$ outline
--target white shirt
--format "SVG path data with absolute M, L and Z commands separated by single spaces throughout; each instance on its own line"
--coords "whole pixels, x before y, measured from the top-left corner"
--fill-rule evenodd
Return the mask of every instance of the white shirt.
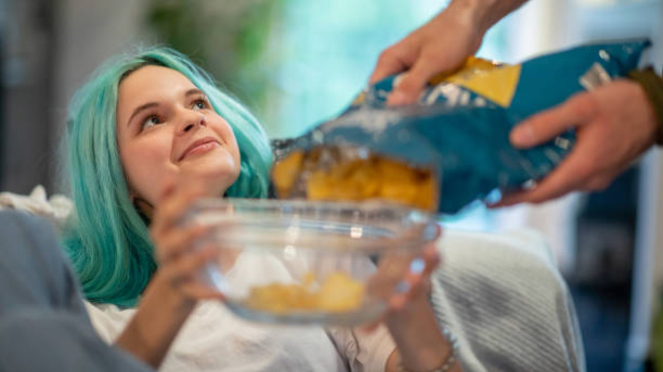
M 174 341 L 161 367 L 160 371 L 292 371 L 359 371 L 384 372 L 387 359 L 396 347 L 386 328 L 382 326 L 371 332 L 348 328 L 326 329 L 319 327 L 303 327 L 259 324 L 246 321 L 236 316 L 221 303 L 214 301 L 202 301 L 192 313 Z M 85 304 L 95 329 L 106 342 L 114 343 L 135 313 L 136 309 L 122 309 L 110 304 Z M 265 273 L 283 275 L 283 267 L 277 267 L 269 262 L 260 262 Z M 255 258 L 239 259 L 235 266 L 246 264 L 256 265 Z

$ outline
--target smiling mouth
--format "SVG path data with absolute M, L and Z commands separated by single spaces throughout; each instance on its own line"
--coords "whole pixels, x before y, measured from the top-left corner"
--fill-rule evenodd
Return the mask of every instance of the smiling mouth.
M 189 149 L 181 156 L 180 161 L 182 161 L 185 159 L 194 155 L 205 153 L 221 146 L 216 140 L 211 140 L 195 145 Z

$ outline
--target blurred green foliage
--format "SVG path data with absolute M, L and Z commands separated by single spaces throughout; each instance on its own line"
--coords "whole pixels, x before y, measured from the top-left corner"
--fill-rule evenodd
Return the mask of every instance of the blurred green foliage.
M 254 110 L 260 110 L 265 104 L 268 82 L 267 69 L 261 65 L 268 43 L 268 39 L 273 20 L 277 18 L 284 0 L 152 0 L 148 8 L 147 23 L 159 42 L 168 45 L 185 54 L 211 74 L 221 86 Z

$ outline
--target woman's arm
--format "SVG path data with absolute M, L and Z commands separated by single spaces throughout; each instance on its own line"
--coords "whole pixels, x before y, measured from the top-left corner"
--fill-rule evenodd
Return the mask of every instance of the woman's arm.
M 182 325 L 194 307 L 187 299 L 183 299 L 154 282 L 146 291 L 137 312 L 118 339 L 115 344 L 124 349 L 153 367 L 158 368 L 165 356 L 171 344 Z M 153 281 L 160 281 L 157 273 Z
M 155 368 L 159 367 L 181 327 L 194 308 L 199 299 L 222 298 L 221 294 L 196 282 L 196 272 L 216 254 L 213 250 L 203 249 L 194 251 L 192 242 L 198 237 L 205 233 L 205 229 L 196 226 L 182 227 L 177 223 L 192 200 L 200 194 L 197 190 L 174 191 L 171 187 L 167 192 L 154 215 L 150 230 L 155 246 L 155 254 L 160 267 L 144 292 L 135 315 L 115 343 L 119 346 Z
M 441 332 L 433 311 L 428 301 L 424 300 L 411 304 L 407 312 L 395 317 L 388 318 L 386 322 L 397 346 L 396 350 L 392 353 L 387 361 L 386 372 L 398 372 L 402 371 L 401 367 L 409 372 L 421 372 L 434 371 L 449 362 L 454 348 Z M 461 367 L 455 362 L 449 372 L 461 372 Z
M 390 302 L 390 308 L 385 319 L 386 324 L 397 346 L 396 350 L 392 353 L 387 361 L 386 372 L 399 372 L 404 370 L 410 372 L 420 372 L 435 371 L 443 366 L 452 365 L 448 371 L 457 372 L 461 371 L 459 364 L 452 359 L 454 347 L 441 330 L 429 300 L 430 286 L 430 276 L 432 272 L 438 265 L 439 259 L 436 247 L 432 245 L 425 250 L 423 257 L 426 265 L 422 273 L 418 274 L 410 274 L 406 279 L 411 289 L 405 294 L 393 296 Z

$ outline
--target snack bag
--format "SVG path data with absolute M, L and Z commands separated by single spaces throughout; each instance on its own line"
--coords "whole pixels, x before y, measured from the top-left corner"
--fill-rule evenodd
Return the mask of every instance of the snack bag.
M 362 92 L 348 109 L 335 119 L 323 123 L 296 139 L 275 142 L 276 161 L 271 176 L 278 198 L 303 198 L 313 200 L 336 200 L 355 201 L 371 199 L 382 199 L 432 211 L 453 214 L 477 199 L 484 199 L 494 190 L 511 190 L 540 179 L 553 170 L 572 149 L 575 138 L 572 130 L 543 145 L 527 150 L 516 149 L 509 144 L 509 133 L 514 126 L 531 115 L 560 104 L 574 94 L 597 87 L 615 78 L 622 77 L 637 67 L 642 52 L 649 44 L 649 40 L 582 46 L 532 59 L 517 65 L 499 64 L 471 57 L 458 71 L 433 77 L 416 104 L 398 107 L 385 107 L 386 98 L 398 80 L 398 76 L 389 77 Z

